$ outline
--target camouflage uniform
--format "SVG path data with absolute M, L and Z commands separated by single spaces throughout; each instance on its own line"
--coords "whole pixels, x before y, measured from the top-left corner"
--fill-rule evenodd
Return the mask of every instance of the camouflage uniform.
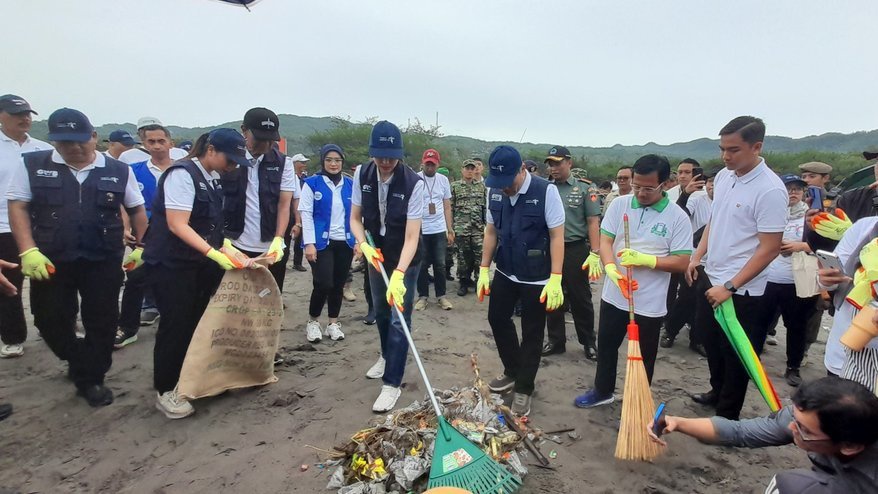
M 469 183 L 463 180 L 452 183 L 452 193 L 451 206 L 453 218 L 453 227 L 455 235 L 455 243 L 457 247 L 457 276 L 461 283 L 471 283 L 473 273 L 477 273 L 481 260 L 483 239 L 485 224 L 486 196 L 486 189 L 483 181 L 473 181 Z

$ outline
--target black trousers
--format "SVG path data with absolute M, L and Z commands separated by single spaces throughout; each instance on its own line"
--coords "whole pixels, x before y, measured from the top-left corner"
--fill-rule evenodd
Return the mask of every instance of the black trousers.
M 769 327 L 772 321 L 775 310 L 779 310 L 787 331 L 786 343 L 787 361 L 787 368 L 798 369 L 801 365 L 807 345 L 807 328 L 809 320 L 816 311 L 816 301 L 818 296 L 803 298 L 796 297 L 795 284 L 781 284 L 769 282 L 765 290 L 763 303 L 764 309 L 763 317 L 767 318 L 764 326 Z
M 745 398 L 750 379 L 737 354 L 714 316 L 714 311 L 703 294 L 712 286 L 706 273 L 700 272 L 696 284 L 697 296 L 696 325 L 701 333 L 702 341 L 708 356 L 711 390 L 718 394 L 716 415 L 733 420 L 738 420 Z M 763 297 L 744 294 L 732 296 L 737 316 L 757 355 L 761 355 L 767 333 L 767 329 Z
M 122 294 L 122 298 L 120 306 L 119 327 L 126 329 L 135 333 L 139 330 L 141 310 L 142 309 L 147 285 L 147 270 L 142 265 L 141 267 L 128 272 Z
M 225 272 L 212 261 L 208 260 L 196 265 L 182 268 L 170 268 L 163 265 L 154 265 L 144 266 L 148 271 L 149 282 L 155 292 L 157 307 L 161 314 L 154 347 L 154 387 L 160 394 L 172 390 L 176 387 L 185 356 L 191 339 L 211 297 L 218 287 Z
M 363 281 L 364 298 L 366 299 L 369 313 L 373 312 L 373 305 L 372 292 L 369 277 L 369 267 L 368 265 L 363 268 L 364 283 Z
M 3 275 L 17 288 L 18 292 L 15 296 L 0 296 L 0 339 L 5 344 L 10 345 L 21 344 L 27 339 L 27 330 L 22 301 L 22 295 L 23 275 L 20 267 L 13 269 L 3 269 Z M 19 251 L 14 239 L 12 233 L 0 233 L 0 259 L 20 265 Z
M 433 268 L 433 276 L 435 293 L 438 298 L 446 295 L 446 280 L 447 268 L 446 264 L 447 238 L 445 232 L 434 234 L 423 234 L 421 242 L 423 250 L 423 254 L 421 264 L 421 271 L 418 278 L 417 290 L 419 297 L 428 297 L 429 293 L 429 281 L 428 270 L 431 265 Z
M 57 357 L 68 362 L 71 377 L 77 387 L 82 388 L 90 385 L 103 384 L 105 374 L 111 368 L 113 345 L 118 317 L 118 298 L 123 276 L 120 258 L 101 261 L 80 260 L 69 262 L 55 262 L 55 272 L 48 281 L 31 280 L 31 302 L 35 325 L 41 333 L 44 340 Z M 75 336 L 76 312 L 80 312 L 86 336 L 80 340 Z
M 583 271 L 581 267 L 589 254 L 588 243 L 584 241 L 566 242 L 562 272 L 562 285 L 565 295 L 565 302 L 572 315 L 579 344 L 586 346 L 591 346 L 595 345 L 594 312 L 591 289 L 587 271 Z M 562 347 L 566 345 L 566 328 L 564 311 L 559 309 L 547 314 L 547 333 L 549 342 Z
M 302 238 L 301 233 L 294 239 L 293 248 L 294 253 L 293 256 L 293 262 L 294 266 L 302 266 L 303 260 L 303 256 L 304 248 L 302 244 Z
M 285 279 L 286 265 L 282 256 L 281 261 L 276 262 L 267 268 L 276 282 L 281 293 L 283 293 L 283 284 Z M 251 258 L 260 257 L 265 252 L 256 252 L 243 250 L 239 249 L 242 253 Z
M 546 317 L 545 305 L 539 301 L 543 286 L 515 282 L 496 271 L 492 284 L 488 312 L 488 318 L 501 361 L 504 366 L 504 374 L 516 380 L 515 391 L 529 395 L 533 393 L 535 379 L 540 363 Z M 522 335 L 520 343 L 512 317 L 516 299 L 522 302 L 522 313 L 521 317 Z
M 697 291 L 694 285 L 690 287 L 683 278 L 679 283 L 676 292 L 676 299 L 671 302 L 668 306 L 669 311 L 666 317 L 665 323 L 666 331 L 669 337 L 676 338 L 684 325 L 688 323 L 691 327 L 690 332 L 690 344 L 696 344 L 701 343 L 698 339 L 698 331 L 695 324 L 696 300 Z M 675 276 L 683 276 L 676 274 L 672 274 L 672 285 Z
M 671 273 L 671 277 L 669 283 L 666 301 L 666 307 L 670 308 L 677 297 L 678 288 L 682 285 L 686 285 L 684 274 L 680 273 Z
M 317 258 L 315 262 L 309 262 L 312 268 L 313 282 L 313 288 L 310 299 L 309 314 L 312 319 L 317 319 L 321 314 L 324 306 L 328 301 L 328 318 L 338 318 L 342 304 L 344 284 L 347 280 L 353 256 L 353 251 L 345 241 L 330 240 L 326 248 L 317 252 Z
M 602 300 L 600 308 L 600 315 L 598 335 L 598 352 L 597 369 L 595 377 L 595 390 L 602 395 L 607 395 L 614 392 L 617 374 L 618 354 L 619 348 L 627 336 L 627 326 L 629 322 L 629 314 L 627 310 L 622 310 Z M 658 348 L 663 317 L 634 316 L 639 328 L 640 348 L 648 379 L 651 384 Z

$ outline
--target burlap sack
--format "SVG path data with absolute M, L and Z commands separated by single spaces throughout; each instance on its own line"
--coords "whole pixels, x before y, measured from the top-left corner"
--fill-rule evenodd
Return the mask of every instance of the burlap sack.
M 219 394 L 227 390 L 269 384 L 278 380 L 274 373 L 274 356 L 277 349 L 283 314 L 281 294 L 274 279 L 266 267 L 254 259 L 254 263 L 247 269 L 239 269 L 226 272 L 218 289 L 208 305 L 196 329 L 185 357 L 178 384 L 179 393 L 190 400 Z

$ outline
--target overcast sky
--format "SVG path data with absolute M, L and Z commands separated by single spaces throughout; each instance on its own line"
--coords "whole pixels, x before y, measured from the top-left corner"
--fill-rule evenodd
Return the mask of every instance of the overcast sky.
M 134 121 L 142 115 L 156 116 L 169 125 L 204 126 L 239 119 L 250 106 L 266 106 L 279 113 L 315 116 L 349 116 L 356 121 L 373 116 L 403 124 L 411 117 L 433 123 L 437 111 L 443 133 L 498 140 L 526 141 L 578 145 L 668 143 L 715 136 L 720 127 L 737 114 L 762 116 L 770 134 L 798 137 L 832 131 L 847 132 L 878 128 L 878 65 L 876 61 L 878 4 L 875 0 L 694 1 L 382 0 L 262 0 L 249 11 L 210 0 L 3 0 L 0 12 L 4 20 L 1 93 L 11 92 L 27 98 L 43 118 L 64 105 L 84 111 L 97 124 Z

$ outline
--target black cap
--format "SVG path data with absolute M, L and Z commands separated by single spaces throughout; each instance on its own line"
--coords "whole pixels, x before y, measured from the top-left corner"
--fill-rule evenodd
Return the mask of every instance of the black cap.
M 862 154 L 865 159 L 868 160 L 872 160 L 878 158 L 878 152 L 876 152 L 864 151 Z
M 276 141 L 280 141 L 279 126 L 279 120 L 277 115 L 267 108 L 257 107 L 247 111 L 243 120 L 243 125 L 245 129 L 250 130 L 255 138 L 261 140 Z
M 77 110 L 68 108 L 61 108 L 52 113 L 48 119 L 48 139 L 51 141 L 59 141 L 86 142 L 90 140 L 94 132 L 94 128 L 87 117 L 81 112 Z
M 33 111 L 27 101 L 17 95 L 7 94 L 0 97 L 0 111 L 2 111 L 11 114 L 20 114 L 28 112 L 35 114 L 38 112 Z
M 105 138 L 103 142 L 115 142 L 120 143 L 127 146 L 133 146 L 137 144 L 135 140 L 128 131 L 123 130 L 119 129 L 111 132 L 106 140 Z
M 545 162 L 550 160 L 555 161 L 561 161 L 572 157 L 569 151 L 566 147 L 560 146 L 553 146 L 549 151 L 548 155 L 544 161 Z

